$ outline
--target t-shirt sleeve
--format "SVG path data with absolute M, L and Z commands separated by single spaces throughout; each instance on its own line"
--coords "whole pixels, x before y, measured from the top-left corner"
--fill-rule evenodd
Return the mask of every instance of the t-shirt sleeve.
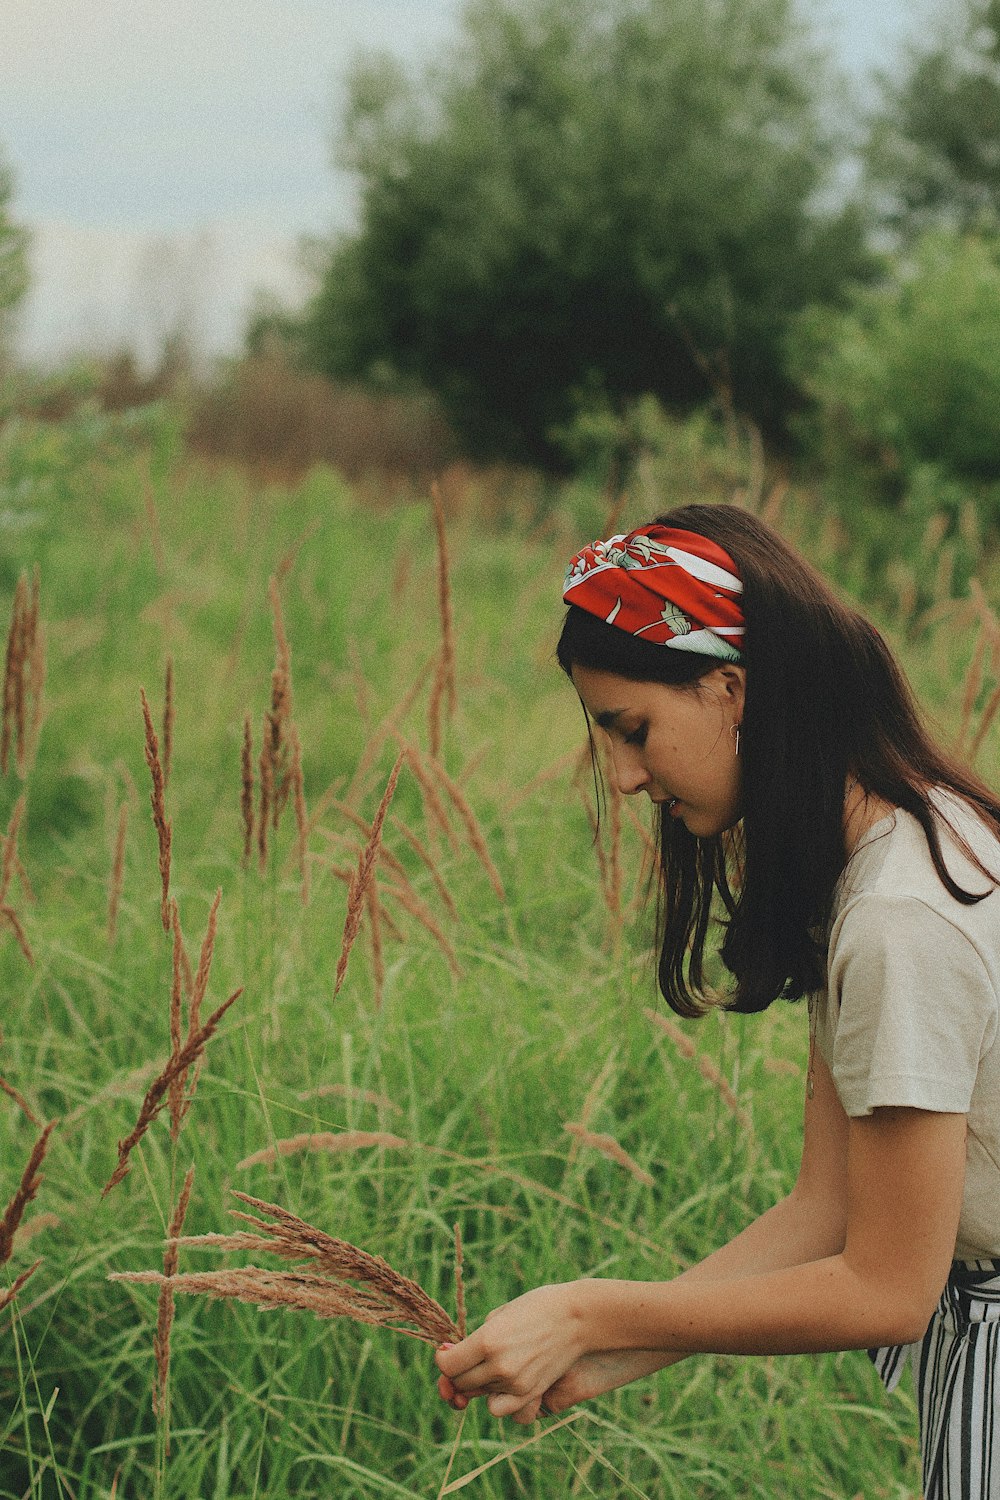
M 878 1106 L 899 1105 L 943 1112 L 968 1113 L 980 1059 L 996 1037 L 997 999 L 987 970 L 972 941 L 949 920 L 917 897 L 873 893 L 862 896 L 847 912 L 834 936 L 829 973 L 830 1002 L 836 1019 L 830 1063 L 838 1094 L 848 1116 L 865 1116 Z

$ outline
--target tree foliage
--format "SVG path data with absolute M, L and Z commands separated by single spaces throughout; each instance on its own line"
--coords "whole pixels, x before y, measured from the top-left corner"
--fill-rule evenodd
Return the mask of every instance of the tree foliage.
M 962 0 L 961 9 L 954 11 L 928 47 L 913 51 L 899 80 L 884 79 L 882 108 L 873 125 L 866 153 L 869 180 L 880 197 L 884 219 L 906 242 L 932 227 L 960 230 L 1000 229 L 1000 0 Z
M 28 289 L 27 232 L 10 217 L 9 205 L 13 192 L 13 175 L 0 154 L 0 335 L 2 335 L 5 317 L 22 299 Z
M 342 159 L 361 179 L 360 231 L 335 245 L 308 316 L 305 339 L 314 364 L 335 376 L 411 378 L 436 392 L 472 450 L 550 461 L 554 434 L 582 406 L 624 403 L 647 391 L 673 406 L 689 405 L 720 389 L 764 424 L 773 424 L 790 397 L 782 347 L 791 318 L 807 303 L 833 301 L 864 264 L 863 225 L 856 209 L 821 212 L 817 207 L 836 155 L 819 101 L 821 75 L 794 24 L 791 0 L 475 0 L 464 10 L 462 42 L 419 91 L 388 61 L 369 63 L 355 72 L 343 130 Z
M 827 469 L 851 475 L 867 494 L 925 513 L 958 512 L 964 500 L 975 499 L 982 518 L 995 528 L 1000 515 L 1000 240 L 937 230 L 922 236 L 889 283 L 858 295 L 848 313 L 810 312 L 800 323 L 796 343 L 801 379 L 814 401 L 815 446 Z

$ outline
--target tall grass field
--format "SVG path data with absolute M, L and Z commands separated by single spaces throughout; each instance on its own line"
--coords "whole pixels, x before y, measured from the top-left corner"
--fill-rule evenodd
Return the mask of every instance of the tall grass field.
M 595 843 L 595 794 L 579 705 L 554 663 L 564 564 L 604 524 L 601 497 L 574 490 L 539 513 L 466 487 L 385 504 L 321 469 L 285 488 L 196 464 L 173 442 L 168 422 L 82 412 L 62 423 L 9 422 L 0 432 L 0 601 L 12 628 L 4 712 L 9 741 L 0 795 L 3 842 L 0 1193 L 0 1310 L 0 1497 L 11 1500 L 283 1500 L 287 1497 L 517 1497 L 815 1497 L 902 1500 L 920 1493 L 911 1389 L 886 1397 L 863 1354 L 757 1359 L 700 1357 L 529 1430 L 440 1402 L 431 1346 L 395 1329 L 203 1295 L 175 1295 L 110 1276 L 175 1267 L 181 1275 L 254 1265 L 279 1274 L 302 1269 L 260 1251 L 165 1246 L 188 1179 L 184 1237 L 234 1233 L 243 1192 L 384 1259 L 456 1317 L 456 1224 L 469 1324 L 532 1285 L 584 1275 L 659 1279 L 707 1253 L 790 1187 L 797 1167 L 807 1025 L 801 1005 L 678 1024 L 656 996 L 646 806 L 605 795 Z M 790 493 L 773 506 L 776 522 L 878 616 L 947 741 L 962 737 L 994 780 L 997 578 L 980 557 L 972 588 L 941 574 L 941 528 L 888 570 L 873 540 Z M 155 1085 L 186 1042 L 240 989 L 129 1151 L 126 1175 L 102 1196 L 131 1132 L 157 1103 Z M 363 896 L 357 871 L 395 765 L 399 775 Z M 350 902 L 356 934 L 335 992 Z M 164 781 L 159 833 L 151 804 L 156 766 Z

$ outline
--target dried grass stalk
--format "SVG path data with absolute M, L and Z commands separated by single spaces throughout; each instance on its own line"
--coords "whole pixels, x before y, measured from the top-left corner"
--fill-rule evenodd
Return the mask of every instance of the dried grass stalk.
M 26 578 L 22 573 L 15 588 L 11 618 L 6 645 L 5 670 L 3 693 L 2 726 L 0 733 L 0 770 L 7 775 L 12 737 L 17 744 L 17 726 L 20 717 L 23 735 L 23 674 L 25 655 L 25 642 Z
M 367 738 L 365 748 L 351 779 L 345 799 L 352 807 L 363 794 L 367 775 L 375 763 L 387 738 L 395 736 L 398 741 L 401 737 L 398 731 L 423 688 L 434 661 L 433 657 L 424 662 L 413 682 L 400 701 Z
M 431 486 L 438 554 L 438 595 L 442 642 L 440 659 L 443 684 L 447 700 L 447 712 L 449 718 L 454 714 L 457 696 L 455 677 L 455 640 L 451 601 L 450 570 L 446 525 L 443 501 L 439 485 L 434 481 Z
M 970 764 L 974 763 L 983 742 L 993 723 L 1000 708 L 1000 684 L 998 684 L 991 695 L 982 712 L 979 723 L 968 750 L 968 759 Z
M 0 1090 L 15 1102 L 30 1122 L 37 1128 L 41 1128 L 41 1122 L 20 1092 L 4 1078 L 0 1075 Z
M 433 857 L 420 840 L 416 833 L 401 819 L 394 815 L 391 820 L 393 826 L 406 840 L 417 856 L 429 871 L 438 893 L 450 916 L 457 921 L 458 913 L 454 901 Z
M 149 1087 L 143 1101 L 136 1123 L 128 1137 L 118 1143 L 118 1162 L 101 1195 L 102 1199 L 129 1173 L 131 1153 L 162 1109 L 166 1101 L 171 1082 L 179 1075 L 186 1076 L 188 1069 L 200 1059 L 210 1038 L 214 1033 L 223 1015 L 243 992 L 242 987 L 235 991 L 209 1017 L 185 1043 L 178 1052 L 172 1052 L 165 1065 Z
M 398 1115 L 403 1113 L 402 1107 L 386 1096 L 371 1090 L 367 1090 L 351 1085 L 335 1083 L 322 1085 L 299 1093 L 296 1097 L 303 1102 L 316 1098 L 335 1097 L 360 1101 Z
M 270 764 L 272 796 L 272 827 L 276 831 L 290 791 L 291 773 L 288 762 L 289 746 L 289 728 L 292 716 L 292 701 L 291 652 L 284 625 L 279 591 L 276 578 L 272 577 L 269 584 L 275 642 L 275 664 L 272 674 L 271 708 L 267 716 L 269 732 L 267 742 L 268 757 Z
M 677 1025 L 651 1008 L 645 1008 L 644 1013 L 651 1022 L 670 1039 L 683 1056 L 695 1062 L 702 1076 L 718 1093 L 724 1104 L 744 1129 L 751 1129 L 751 1119 L 739 1103 L 737 1096 L 714 1062 L 706 1055 L 698 1053 L 694 1043 Z
M 271 740 L 271 717 L 265 710 L 263 721 L 262 747 L 259 759 L 259 775 L 260 785 L 258 827 L 258 843 L 259 865 L 262 874 L 266 871 L 268 855 L 268 829 L 273 799 L 273 764 Z
M 455 854 L 460 853 L 460 847 L 457 837 L 448 817 L 444 805 L 416 747 L 397 734 L 397 742 L 405 755 L 419 787 L 426 820 L 429 828 L 437 827 L 444 836 Z
M 433 759 L 430 763 L 432 771 L 447 793 L 464 824 L 469 842 L 481 863 L 499 900 L 505 903 L 506 895 L 501 878 L 493 862 L 481 827 L 476 816 L 462 791 L 439 762 Z
M 163 726 L 163 772 L 165 789 L 169 784 L 171 770 L 175 716 L 174 693 L 174 670 L 172 656 L 168 656 L 166 663 Z
M 152 790 L 150 798 L 158 841 L 161 882 L 161 921 L 165 932 L 170 932 L 169 889 L 172 825 L 166 818 L 164 795 L 165 781 L 159 750 L 159 744 L 153 724 L 149 704 L 144 691 L 140 689 L 145 729 L 145 755 L 152 779 Z
M 252 730 L 249 713 L 245 716 L 241 760 L 241 811 L 244 833 L 242 868 L 248 869 L 252 855 L 254 828 L 254 783 Z
M 128 805 L 126 801 L 120 806 L 109 887 L 107 936 L 109 947 L 116 941 L 118 916 L 123 888 L 125 853 L 128 817 Z
M 308 905 L 310 890 L 310 868 L 307 856 L 308 831 L 309 825 L 304 789 L 304 779 L 302 761 L 302 749 L 297 727 L 293 724 L 291 730 L 293 752 L 292 765 L 292 780 L 297 837 L 296 847 L 301 883 L 300 896 L 303 905 Z
M 374 989 L 375 1007 L 377 1011 L 382 1011 L 384 996 L 385 968 L 383 952 L 381 924 L 381 906 L 378 890 L 377 879 L 374 875 L 365 893 L 365 904 L 367 909 L 372 961 L 372 974 Z
M 36 1272 L 42 1261 L 40 1257 L 24 1272 L 17 1277 L 10 1287 L 0 1292 L 0 1312 L 7 1308 L 32 1275 Z
M 182 958 L 184 948 L 176 899 L 171 899 L 171 917 L 173 933 L 172 966 L 172 976 L 169 1021 L 171 1050 L 171 1057 L 180 1051 L 182 1039 Z M 185 1080 L 179 1073 L 172 1081 L 168 1090 L 171 1138 L 175 1143 L 178 1139 L 182 1123 Z
M 457 1222 L 454 1226 L 455 1262 L 456 1322 L 459 1333 L 460 1339 L 464 1339 L 466 1335 L 466 1314 L 463 1267 L 463 1246 L 460 1226 Z
M 233 1216 L 251 1225 L 260 1235 L 186 1237 L 179 1244 L 218 1250 L 258 1248 L 292 1261 L 309 1261 L 314 1269 L 284 1274 L 256 1267 L 167 1277 L 158 1272 L 116 1273 L 108 1279 L 159 1285 L 168 1282 L 173 1290 L 236 1299 L 267 1307 L 286 1306 L 308 1311 L 322 1318 L 347 1317 L 370 1325 L 390 1327 L 433 1345 L 457 1341 L 459 1331 L 446 1312 L 416 1282 L 394 1270 L 386 1261 L 342 1240 L 332 1238 L 278 1206 L 236 1192 L 235 1197 L 272 1221 L 233 1210 Z
M 959 754 L 963 753 L 971 726 L 975 707 L 983 682 L 985 655 L 989 643 L 987 626 L 984 622 L 981 628 L 965 679 L 964 686 L 960 727 L 955 748 Z
M 13 808 L 4 840 L 2 864 L 0 868 L 0 904 L 6 903 L 9 890 L 13 877 L 19 863 L 17 847 L 17 840 L 26 804 L 26 795 L 22 792 Z
M 655 1180 L 611 1135 L 591 1132 L 584 1124 L 571 1122 L 564 1125 L 564 1129 L 581 1145 L 597 1150 L 608 1159 L 623 1167 L 638 1181 L 647 1186 L 651 1187 L 655 1185 Z
M 273 1145 L 250 1155 L 237 1163 L 237 1171 L 260 1165 L 274 1165 L 280 1158 L 307 1153 L 342 1154 L 372 1147 L 390 1149 L 408 1149 L 412 1144 L 407 1140 L 388 1132 L 356 1131 L 306 1133 L 276 1141 Z
M 174 1296 L 168 1280 L 177 1274 L 179 1259 L 178 1238 L 181 1234 L 190 1199 L 194 1175 L 193 1164 L 188 1170 L 168 1228 L 169 1237 L 164 1253 L 163 1264 L 164 1282 L 161 1286 L 158 1299 L 157 1322 L 154 1338 L 154 1353 L 156 1368 L 153 1390 L 153 1411 L 156 1418 L 166 1417 L 166 1455 L 170 1453 L 169 1424 L 169 1388 L 170 1342 L 174 1313 Z
M 434 937 L 445 956 L 452 971 L 456 978 L 462 978 L 462 972 L 453 946 L 432 913 L 408 887 L 386 882 L 381 889 L 390 895 Z
M 359 857 L 357 869 L 348 894 L 348 902 L 341 951 L 337 966 L 334 990 L 334 997 L 338 993 L 345 976 L 350 952 L 358 932 L 369 885 L 372 881 L 381 844 L 384 821 L 395 790 L 404 759 L 401 753 L 394 765 L 374 819 L 367 844 Z
M 7 1205 L 0 1223 L 0 1266 L 10 1260 L 14 1239 L 27 1205 L 34 1200 L 42 1180 L 40 1169 L 48 1149 L 49 1139 L 57 1122 L 53 1121 L 45 1126 L 33 1148 L 17 1189 Z

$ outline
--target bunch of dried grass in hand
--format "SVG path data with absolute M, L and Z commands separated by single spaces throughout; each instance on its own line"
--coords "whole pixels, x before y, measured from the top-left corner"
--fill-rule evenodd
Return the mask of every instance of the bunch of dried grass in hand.
M 253 1231 L 176 1238 L 171 1245 L 220 1251 L 263 1251 L 291 1261 L 310 1262 L 309 1269 L 281 1272 L 256 1267 L 166 1276 L 156 1271 L 115 1273 L 109 1279 L 168 1287 L 174 1292 L 234 1299 L 266 1307 L 287 1306 L 310 1312 L 321 1318 L 345 1317 L 370 1325 L 388 1327 L 433 1345 L 459 1340 L 459 1330 L 444 1309 L 416 1283 L 395 1270 L 382 1259 L 344 1241 L 332 1238 L 279 1206 L 236 1192 L 234 1196 L 266 1218 L 233 1210 L 233 1216 L 251 1226 Z

